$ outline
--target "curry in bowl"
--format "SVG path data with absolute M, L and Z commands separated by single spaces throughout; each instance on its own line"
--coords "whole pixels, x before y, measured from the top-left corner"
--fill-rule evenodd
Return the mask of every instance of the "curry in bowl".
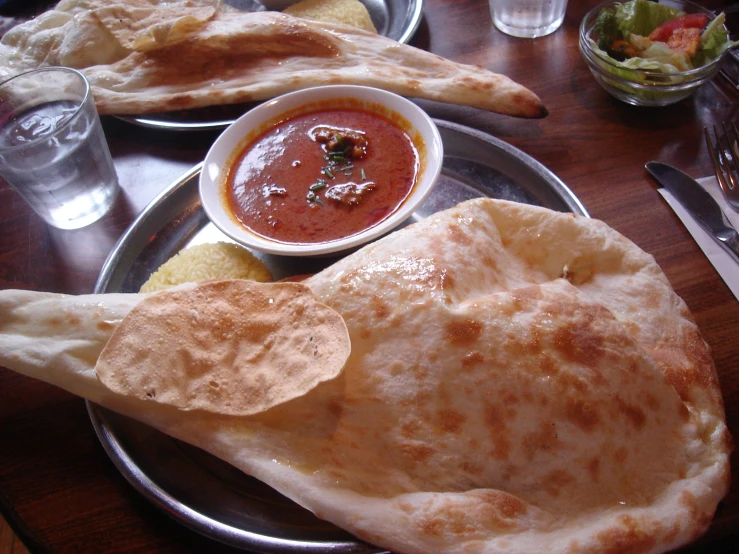
M 280 254 L 309 255 L 335 252 L 370 241 L 400 224 L 429 193 L 439 174 L 442 156 L 441 140 L 434 124 L 416 105 L 396 95 L 372 88 L 338 86 L 307 90 L 287 95 L 247 113 L 220 137 L 207 156 L 201 179 L 201 196 L 206 212 L 218 227 L 233 239 L 259 250 Z M 292 99 L 292 105 L 282 105 L 282 99 Z M 260 108 L 273 113 L 259 115 Z M 240 127 L 243 117 L 251 120 Z
M 322 110 L 292 117 L 270 128 L 246 147 L 230 170 L 226 189 L 229 207 L 236 219 L 253 232 L 270 239 L 291 244 L 327 242 L 351 236 L 370 228 L 385 219 L 402 205 L 415 184 L 419 166 L 419 152 L 409 134 L 390 119 L 370 111 L 343 108 Z

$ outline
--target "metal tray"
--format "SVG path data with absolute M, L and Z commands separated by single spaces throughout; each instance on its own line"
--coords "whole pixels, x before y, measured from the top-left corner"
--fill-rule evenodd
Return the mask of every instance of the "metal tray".
M 106 451 L 126 479 L 149 500 L 185 525 L 215 540 L 254 552 L 349 553 L 370 553 L 379 551 L 331 524 L 321 520 L 261 482 L 198 449 L 178 441 L 135 421 L 88 402 L 87 407 L 94 427 Z M 444 143 L 445 155 L 440 181 L 424 204 L 405 224 L 411 223 L 470 198 L 485 196 L 544 206 L 559 211 L 588 215 L 584 207 L 564 183 L 537 161 L 502 141 L 480 132 L 453 123 L 436 121 Z M 166 189 L 147 207 L 121 238 L 104 265 L 95 288 L 96 293 L 137 291 L 153 271 L 182 248 L 196 244 L 228 239 L 209 222 L 200 204 L 198 193 L 199 165 Z M 335 258 L 301 259 L 259 255 L 277 277 L 316 272 L 333 262 Z
M 222 106 L 215 106 L 197 109 L 140 116 L 117 116 L 118 118 L 133 124 L 144 127 L 180 131 L 192 131 L 213 130 L 225 128 L 254 105 L 253 103 Z M 400 43 L 408 43 L 420 25 L 423 13 L 423 0 L 360 0 L 366 7 L 379 34 L 395 40 Z M 261 3 L 269 9 L 281 10 L 298 0 L 249 0 L 245 2 L 232 0 L 227 2 L 241 8 L 253 4 L 262 9 Z

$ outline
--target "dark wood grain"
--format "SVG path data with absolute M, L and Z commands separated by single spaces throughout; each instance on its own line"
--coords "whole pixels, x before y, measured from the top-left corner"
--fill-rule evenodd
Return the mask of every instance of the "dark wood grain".
M 571 188 L 594 218 L 602 219 L 655 257 L 679 295 L 686 301 L 712 350 L 723 391 L 729 428 L 739 438 L 739 304 L 658 192 L 643 168 L 648 160 L 672 163 L 697 178 L 711 174 L 711 165 L 701 138 L 702 126 L 726 120 L 739 121 L 739 101 L 719 79 L 705 85 L 694 97 L 667 108 L 631 107 L 610 97 L 595 83 L 578 51 L 577 29 L 582 17 L 595 1 L 571 0 L 563 27 L 551 36 L 531 40 L 510 38 L 492 27 L 486 1 L 426 0 L 424 20 L 413 44 L 456 61 L 479 65 L 508 75 L 538 93 L 551 113 L 543 120 L 521 120 L 472 109 L 430 102 L 419 102 L 432 116 L 472 126 L 506 141 L 542 162 Z M 31 550 L 59 553 L 96 552 L 222 552 L 231 551 L 182 527 L 143 499 L 119 474 L 99 444 L 81 400 L 52 387 L 0 368 L 0 509 Z M 5 183 L 0 184 L 0 288 L 19 288 L 77 294 L 90 292 L 108 252 L 135 216 L 155 195 L 202 158 L 216 134 L 157 132 L 138 128 L 112 118 L 103 121 L 124 191 L 112 212 L 97 224 L 78 231 L 60 231 L 46 226 Z M 734 552 L 739 541 L 739 486 L 735 480 L 707 535 L 686 551 L 694 552 Z M 703 2 L 709 7 L 720 7 L 728 2 Z M 731 467 L 738 469 L 736 456 Z

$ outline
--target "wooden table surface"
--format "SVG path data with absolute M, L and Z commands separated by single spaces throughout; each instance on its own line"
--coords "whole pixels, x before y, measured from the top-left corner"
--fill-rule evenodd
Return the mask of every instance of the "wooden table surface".
M 616 101 L 596 84 L 578 51 L 578 24 L 594 1 L 570 0 L 563 28 L 549 36 L 531 40 L 508 37 L 492 27 L 487 3 L 480 0 L 426 0 L 422 25 L 411 44 L 459 62 L 475 64 L 509 76 L 538 93 L 550 112 L 543 120 L 521 120 L 469 108 L 429 102 L 420 103 L 432 116 L 470 126 L 502 139 L 543 163 L 569 186 L 593 217 L 603 220 L 654 256 L 677 292 L 688 305 L 712 351 L 722 387 L 729 429 L 739 438 L 739 304 L 659 193 L 643 167 L 648 160 L 660 160 L 677 166 L 696 178 L 711 174 L 711 164 L 700 133 L 704 125 L 739 119 L 739 98 L 719 78 L 701 88 L 692 98 L 666 108 L 639 108 Z M 97 440 L 82 400 L 55 388 L 0 368 L 0 510 L 32 552 L 228 552 L 232 550 L 186 529 L 144 499 L 119 474 Z M 134 218 L 161 190 L 202 159 L 217 134 L 212 132 L 182 133 L 146 130 L 112 118 L 102 120 L 124 191 L 111 212 L 99 222 L 79 231 L 53 230 L 32 213 L 21 198 L 5 184 L 0 182 L 0 288 L 18 288 L 76 294 L 91 292 L 106 255 Z M 736 479 L 705 538 L 687 550 L 691 552 L 733 552 L 739 543 L 739 486 Z M 702 3 L 711 8 L 722 7 L 722 1 Z M 739 473 L 735 456 L 731 467 Z

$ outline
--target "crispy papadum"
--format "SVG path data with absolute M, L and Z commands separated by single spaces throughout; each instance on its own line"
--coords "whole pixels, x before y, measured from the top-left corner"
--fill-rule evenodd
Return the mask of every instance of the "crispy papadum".
M 301 396 L 322 382 L 337 377 L 352 349 L 344 321 L 335 311 L 315 301 L 309 288 L 301 283 L 260 283 L 246 280 L 206 281 L 184 289 L 168 290 L 145 298 L 135 306 L 113 333 L 99 357 L 94 371 L 102 383 L 115 393 L 144 400 L 149 400 L 187 410 L 198 410 L 229 415 L 251 415 Z
M 294 399 L 252 416 L 232 417 L 179 410 L 114 394 L 97 381 L 93 367 L 63 356 L 47 357 L 41 343 L 24 339 L 37 333 L 33 317 L 5 326 L 42 301 L 62 319 L 73 304 L 91 315 L 78 321 L 75 336 L 93 335 L 98 353 L 105 344 L 96 333 L 96 308 L 109 297 L 50 297 L 42 293 L 0 291 L 0 364 L 60 385 L 204 449 L 265 482 L 303 506 L 366 541 L 400 553 L 665 552 L 694 540 L 707 529 L 718 503 L 728 490 L 730 442 L 716 372 L 708 349 L 688 311 L 652 257 L 602 222 L 532 206 L 488 199 L 471 200 L 394 233 L 354 253 L 305 281 L 318 299 L 342 314 L 352 341 L 352 351 L 342 373 Z
M 126 8 L 124 1 L 112 8 L 103 0 L 64 0 L 56 8 L 8 31 L 0 42 L 0 78 L 44 65 L 63 65 L 81 70 L 89 80 L 100 114 L 141 114 L 262 100 L 306 87 L 333 84 L 370 85 L 403 95 L 477 107 L 507 115 L 536 118 L 546 116 L 546 110 L 537 95 L 507 77 L 477 67 L 461 64 L 352 26 L 303 19 L 277 12 L 242 12 L 221 3 L 211 17 L 212 0 L 172 0 L 168 2 L 152 2 L 149 8 Z M 164 10 L 163 22 L 158 22 L 157 10 Z

